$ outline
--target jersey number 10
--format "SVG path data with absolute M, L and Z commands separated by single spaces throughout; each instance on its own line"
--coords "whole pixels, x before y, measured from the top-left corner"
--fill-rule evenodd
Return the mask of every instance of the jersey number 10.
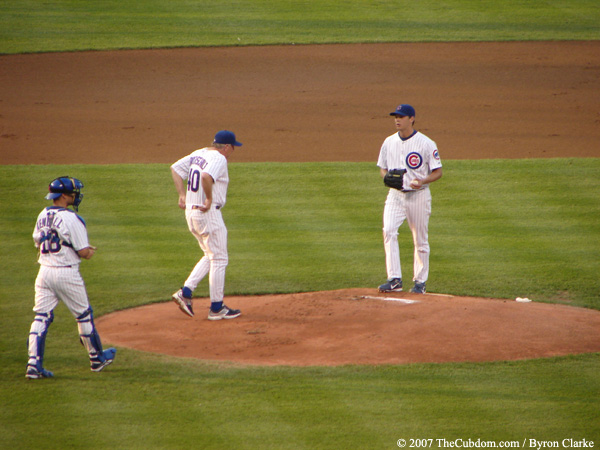
M 187 188 L 193 192 L 198 192 L 200 187 L 200 177 L 201 179 L 200 171 L 196 169 L 190 169 L 190 171 L 188 177 Z

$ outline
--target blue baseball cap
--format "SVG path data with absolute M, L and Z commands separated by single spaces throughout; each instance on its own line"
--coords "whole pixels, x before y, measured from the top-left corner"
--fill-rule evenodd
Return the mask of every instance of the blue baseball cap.
M 407 104 L 402 104 L 398 106 L 394 112 L 390 113 L 390 116 L 404 116 L 415 117 L 416 115 L 415 110 L 411 105 Z
M 217 132 L 214 139 L 214 143 L 223 144 L 227 144 L 235 146 L 242 146 L 242 143 L 236 141 L 236 137 L 234 133 L 230 131 L 226 130 L 222 130 Z

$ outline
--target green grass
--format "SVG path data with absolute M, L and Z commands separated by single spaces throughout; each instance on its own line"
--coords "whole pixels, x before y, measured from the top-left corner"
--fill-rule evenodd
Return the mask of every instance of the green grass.
M 399 367 L 359 367 L 296 369 L 287 368 L 261 369 L 226 368 L 194 362 L 179 363 L 163 357 L 143 356 L 141 365 L 126 351 L 120 368 L 114 368 L 91 383 L 92 375 L 67 374 L 68 380 L 52 380 L 45 383 L 21 383 L 15 396 L 21 403 L 32 403 L 33 397 L 52 414 L 39 424 L 17 413 L 8 415 L 5 425 L 18 425 L 23 432 L 14 436 L 24 449 L 37 446 L 42 436 L 55 440 L 54 447 L 44 446 L 40 448 L 84 448 L 93 436 L 94 448 L 184 448 L 192 443 L 195 448 L 310 448 L 327 449 L 350 448 L 393 448 L 398 438 L 425 438 L 507 440 L 522 440 L 528 437 L 562 440 L 565 435 L 592 440 L 599 435 L 581 417 L 599 418 L 592 395 L 599 392 L 593 372 L 597 366 L 593 356 L 518 363 L 423 365 Z M 103 393 L 102 406 L 72 410 L 73 397 L 80 395 L 94 396 L 90 386 Z M 215 402 L 214 392 L 228 390 L 228 396 Z M 69 421 L 72 425 L 61 434 L 53 431 Z M 110 423 L 112 433 L 106 433 L 99 423 Z M 562 377 L 570 379 L 566 389 Z M 485 429 L 477 428 L 482 422 L 487 425 Z M 236 432 L 223 433 L 223 427 Z M 446 417 L 442 423 L 437 416 Z
M 32 316 L 33 282 L 37 272 L 31 234 L 49 179 L 66 173 L 83 179 L 85 196 L 80 211 L 87 221 L 91 241 L 100 248 L 95 257 L 81 266 L 96 315 L 151 302 L 166 301 L 187 275 L 200 254 L 179 210 L 167 165 L 39 166 L 0 166 L 3 243 L 0 249 L 0 354 L 0 399 L 0 448 L 85 448 L 90 442 L 93 448 L 215 448 L 279 449 L 394 448 L 399 438 L 514 440 L 599 439 L 600 354 L 506 363 L 316 368 L 255 368 L 156 355 L 120 348 L 115 364 L 99 375 L 89 371 L 72 316 L 60 304 L 48 337 L 46 364 L 58 377 L 33 383 L 24 380 L 25 342 Z M 433 292 L 504 297 L 527 296 L 534 299 L 600 309 L 599 282 L 600 159 L 445 161 L 443 179 L 432 186 L 434 202 L 430 233 L 432 248 L 430 287 Z M 376 286 L 385 276 L 380 222 L 385 191 L 374 163 L 237 164 L 231 163 L 229 201 L 223 211 L 229 231 L 230 264 L 226 284 L 227 295 Z M 400 237 L 405 270 L 411 271 L 412 239 L 404 224 Z M 580 180 L 577 189 L 564 189 L 574 177 Z M 196 293 L 208 294 L 205 280 Z
M 0 1 L 0 53 L 10 53 L 139 48 L 249 45 L 384 42 L 542 40 L 595 40 L 600 38 L 600 4 L 595 0 L 546 1 L 516 0 L 481 1 L 475 0 L 421 0 L 409 3 L 392 0 L 323 0 L 303 1 L 281 0 L 196 1 L 182 0 L 122 0 L 118 1 L 62 0 L 47 2 L 28 0 Z
M 505 298 L 526 297 L 548 302 L 563 301 L 600 310 L 600 241 L 600 200 L 600 159 L 538 159 L 516 160 L 446 161 L 444 178 L 433 186 L 433 213 L 430 224 L 431 272 L 428 287 L 432 292 Z M 381 232 L 382 210 L 386 192 L 376 167 L 370 163 L 234 163 L 230 164 L 231 182 L 227 205 L 223 212 L 229 231 L 230 261 L 226 291 L 227 295 L 275 293 L 376 286 L 386 277 Z M 194 238 L 189 234 L 182 212 L 177 208 L 175 191 L 170 180 L 168 165 L 76 166 L 0 166 L 4 216 L 0 221 L 7 240 L 1 251 L 3 272 L 11 274 L 4 283 L 12 295 L 30 284 L 35 272 L 35 252 L 31 242 L 32 222 L 44 205 L 43 194 L 49 181 L 58 174 L 69 173 L 85 181 L 85 199 L 80 211 L 87 221 L 91 241 L 100 248 L 95 258 L 81 266 L 92 297 L 102 299 L 107 287 L 118 286 L 120 295 L 109 295 L 108 309 L 165 300 L 171 289 L 181 284 L 201 253 Z M 405 279 L 412 276 L 412 239 L 406 224 L 399 231 Z M 565 189 L 574 178 L 580 179 L 577 189 Z M 24 180 L 36 180 L 36 184 L 23 190 Z M 201 285 L 199 294 L 207 295 L 207 286 Z M 11 255 L 22 256 L 16 264 Z M 260 183 L 255 180 L 256 173 L 261 173 Z M 130 303 L 122 303 L 125 295 Z
M 9 394 L 2 410 L 0 445 L 4 448 L 178 449 L 183 448 L 221 449 L 226 448 L 263 449 L 371 449 L 394 448 L 397 439 L 500 440 L 522 441 L 526 439 L 561 440 L 567 437 L 597 441 L 600 436 L 597 424 L 600 417 L 597 400 L 600 389 L 597 373 L 600 358 L 596 355 L 516 362 L 503 362 L 483 364 L 423 364 L 403 366 L 348 366 L 336 368 L 248 368 L 212 364 L 121 350 L 116 363 L 100 375 L 82 371 L 80 358 L 64 349 L 50 359 L 55 369 L 61 369 L 60 378 L 29 383 L 2 368 L 3 386 Z

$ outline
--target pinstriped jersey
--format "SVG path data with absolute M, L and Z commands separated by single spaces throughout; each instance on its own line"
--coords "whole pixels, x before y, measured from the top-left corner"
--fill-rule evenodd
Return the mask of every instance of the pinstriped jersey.
M 38 216 L 33 233 L 34 244 L 39 250 L 38 263 L 45 266 L 60 267 L 80 264 L 81 258 L 76 252 L 90 246 L 85 222 L 77 213 L 69 209 L 51 206 L 44 209 Z
M 442 167 L 436 143 L 422 133 L 416 131 L 408 138 L 402 139 L 397 132 L 385 139 L 381 148 L 377 164 L 380 168 L 388 170 L 397 169 L 407 169 L 405 180 L 411 180 L 417 178 L 421 179 L 427 176 L 434 170 Z M 406 190 L 412 190 L 408 186 Z
M 221 207 L 225 205 L 227 191 L 229 180 L 228 174 L 227 159 L 217 150 L 209 148 L 204 148 L 195 151 L 177 161 L 171 166 L 175 172 L 185 180 L 187 180 L 186 205 L 190 207 L 193 205 L 200 205 L 204 203 L 205 197 L 201 183 L 201 174 L 206 173 L 210 175 L 214 181 L 212 193 L 213 200 L 212 205 Z

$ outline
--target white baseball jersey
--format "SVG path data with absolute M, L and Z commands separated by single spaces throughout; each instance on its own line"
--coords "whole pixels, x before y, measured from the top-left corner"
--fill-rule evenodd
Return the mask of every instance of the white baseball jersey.
M 225 274 L 228 263 L 227 238 L 227 231 L 220 209 L 225 205 L 229 180 L 227 162 L 227 158 L 215 149 L 203 148 L 192 153 L 174 163 L 171 167 L 178 175 L 187 180 L 186 205 L 186 218 L 189 230 L 197 240 L 205 255 L 198 262 L 183 285 L 193 291 L 208 273 L 211 302 L 223 302 L 224 294 Z M 202 187 L 201 180 L 202 173 L 208 173 L 214 180 L 212 192 L 213 199 L 210 211 L 203 212 L 195 207 L 204 203 L 205 198 Z
M 79 271 L 79 266 L 81 259 L 77 252 L 90 246 L 84 220 L 76 213 L 69 209 L 52 206 L 44 209 L 38 216 L 33 234 L 34 243 L 39 250 L 39 259 L 40 269 L 35 284 L 35 302 L 34 311 L 41 313 L 49 313 L 53 310 L 61 299 L 76 318 L 89 308 L 89 302 L 84 282 Z
M 219 151 L 207 148 L 203 148 L 195 151 L 189 155 L 175 162 L 172 167 L 181 178 L 187 179 L 186 208 L 191 208 L 195 205 L 203 205 L 205 198 L 201 183 L 201 173 L 207 173 L 213 178 L 214 182 L 212 194 L 213 198 L 213 207 L 221 208 L 225 205 L 229 178 L 228 174 L 227 159 Z
M 406 190 L 411 190 L 407 183 L 416 178 L 423 178 L 430 174 L 432 170 L 443 167 L 442 166 L 437 147 L 435 142 L 420 132 L 416 131 L 409 138 L 403 139 L 396 133 L 386 138 L 381 148 L 377 165 L 381 168 L 386 170 L 399 169 L 406 169 L 405 180 Z
M 89 247 L 88 237 L 85 222 L 79 215 L 69 209 L 51 206 L 44 209 L 38 216 L 34 230 L 33 237 L 36 247 L 40 250 L 38 261 L 40 265 L 52 267 L 65 267 L 79 264 L 81 260 L 76 251 Z
M 403 139 L 396 133 L 386 138 L 381 148 L 377 164 L 380 168 L 388 170 L 397 169 L 407 169 L 404 179 L 405 188 L 403 192 L 390 188 L 385 205 L 383 219 L 384 246 L 386 255 L 386 264 L 388 279 L 402 278 L 399 248 L 398 243 L 398 229 L 406 219 L 412 232 L 414 245 L 413 281 L 424 283 L 428 279 L 430 250 L 428 242 L 428 224 L 431 211 L 431 196 L 428 184 L 416 190 L 410 187 L 409 183 L 414 179 L 423 179 L 434 170 L 442 167 L 437 147 L 434 141 L 416 130 L 409 138 Z

